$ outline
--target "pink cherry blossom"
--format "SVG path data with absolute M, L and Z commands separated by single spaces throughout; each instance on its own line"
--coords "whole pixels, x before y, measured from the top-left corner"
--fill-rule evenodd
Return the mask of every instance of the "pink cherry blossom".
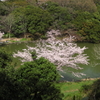
M 83 69 L 77 65 L 80 64 L 84 64 L 88 65 L 89 64 L 88 62 L 89 60 L 87 55 L 85 53 L 84 55 L 84 50 L 88 48 L 84 47 L 82 48 L 76 45 L 78 44 L 75 43 L 67 43 L 69 42 L 62 40 L 64 41 L 56 40 L 55 38 L 52 34 L 51 37 L 49 39 L 45 40 L 41 40 L 37 42 L 35 47 L 33 47 L 27 46 L 27 49 L 23 49 L 23 52 L 19 51 L 18 52 L 13 54 L 14 57 L 20 57 L 22 62 L 25 62 L 32 61 L 32 59 L 31 52 L 35 50 L 37 54 L 37 59 L 41 57 L 43 57 L 47 59 L 51 62 L 55 64 L 57 66 L 57 70 L 63 71 L 63 67 L 62 69 L 63 66 L 75 68 L 73 69 Z M 73 72 L 73 75 L 79 76 L 82 75 L 85 75 L 81 73 L 76 74 Z M 49 34 L 50 36 L 50 33 Z

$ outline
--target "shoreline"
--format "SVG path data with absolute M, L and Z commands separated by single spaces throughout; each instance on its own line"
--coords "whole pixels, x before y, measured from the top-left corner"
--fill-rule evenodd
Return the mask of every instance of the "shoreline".
M 100 77 L 98 78 L 88 78 L 77 80 L 70 81 L 64 80 L 65 81 L 60 81 L 57 83 L 61 83 L 74 82 L 78 82 L 87 81 L 96 80 L 100 79 Z
M 8 44 L 17 43 L 30 42 L 31 42 L 31 39 L 29 38 L 9 38 L 11 39 L 7 38 L 3 38 L 0 42 L 2 44 Z

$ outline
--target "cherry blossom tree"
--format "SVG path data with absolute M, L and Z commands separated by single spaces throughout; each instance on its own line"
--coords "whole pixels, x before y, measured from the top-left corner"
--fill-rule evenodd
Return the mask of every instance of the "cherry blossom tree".
M 4 34 L 5 33 L 0 31 L 0 40 L 1 40 Z
M 52 36 L 51 37 L 52 37 L 50 41 L 50 38 L 49 39 L 45 41 L 41 40 L 37 42 L 35 47 L 33 47 L 27 46 L 27 49 L 23 49 L 23 52 L 19 51 L 18 52 L 13 54 L 14 57 L 20 57 L 22 62 L 26 62 L 34 60 L 32 58 L 31 52 L 33 52 L 35 50 L 37 54 L 37 59 L 41 57 L 43 57 L 47 59 L 51 62 L 55 64 L 57 66 L 57 70 L 63 71 L 63 67 L 62 69 L 63 66 L 70 67 L 76 69 L 83 69 L 77 65 L 80 64 L 87 64 L 85 65 L 89 64 L 88 62 L 89 60 L 87 55 L 85 53 L 84 55 L 84 50 L 88 48 L 85 47 L 81 48 L 79 46 L 78 47 L 76 43 L 68 43 L 67 41 L 63 41 L 57 40 Z M 75 75 L 74 71 L 73 74 Z M 78 75 L 76 76 L 79 76 L 79 72 Z M 81 75 L 83 75 L 82 72 Z

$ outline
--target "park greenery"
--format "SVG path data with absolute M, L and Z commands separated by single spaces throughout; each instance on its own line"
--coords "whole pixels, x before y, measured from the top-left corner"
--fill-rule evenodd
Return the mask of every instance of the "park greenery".
M 4 49 L 1 49 L 0 52 L 0 66 L 0 99 L 3 100 L 25 100 L 95 100 L 93 99 L 98 100 L 100 99 L 100 79 L 94 79 L 88 80 L 88 79 L 71 82 L 60 82 L 59 79 L 59 75 L 56 69 L 56 66 L 52 63 L 46 59 L 42 57 L 37 59 L 36 53 L 32 51 L 32 55 L 33 61 L 24 63 L 18 67 L 16 68 L 15 64 L 14 64 L 12 59 L 12 55 L 7 53 Z
M 32 57 L 34 60 L 35 61 L 27 62 L 25 63 L 18 68 L 15 67 L 15 64 L 12 63 L 12 58 L 11 54 L 9 54 L 3 49 L 1 50 L 0 51 L 0 99 L 3 100 L 37 100 L 62 100 L 63 95 L 60 90 L 60 87 L 56 85 L 58 81 L 59 77 L 59 75 L 56 69 L 56 66 L 52 63 L 46 59 L 42 58 L 36 59 L 35 53 L 32 53 Z
M 58 29 L 61 31 L 66 31 L 71 28 L 72 32 L 76 31 L 76 34 L 82 37 L 81 40 L 81 41 L 85 41 L 95 43 L 99 43 L 100 41 L 100 27 L 99 29 L 100 21 L 100 2 L 97 0 L 74 0 L 52 0 L 45 2 L 42 1 L 44 0 L 7 0 L 4 2 L 5 1 L 0 1 L 0 31 L 1 31 L 5 32 L 6 36 L 11 37 L 18 37 L 25 36 L 26 33 L 30 33 L 31 34 L 31 38 L 35 40 L 41 38 L 45 38 L 48 30 L 55 29 L 55 30 Z
M 73 32 L 81 37 L 82 41 L 94 43 L 100 43 L 100 27 L 99 29 L 100 21 L 100 1 L 98 0 L 48 0 L 47 2 L 43 2 L 43 0 L 40 2 L 37 0 L 8 0 L 2 1 L 0 0 L 0 31 L 5 33 L 3 38 L 17 37 L 18 38 L 22 36 L 25 37 L 25 36 L 28 32 L 33 40 L 41 39 L 45 39 L 47 40 L 41 42 L 37 47 L 28 47 L 28 50 L 23 50 L 27 52 L 25 53 L 18 51 L 16 56 L 24 58 L 24 59 L 28 61 L 23 61 L 22 65 L 16 66 L 16 62 L 15 64 L 13 60 L 14 55 L 9 53 L 3 49 L 0 49 L 0 100 L 100 100 L 100 79 L 96 80 L 80 82 L 81 80 L 77 82 L 60 82 L 59 80 L 61 76 L 59 74 L 57 70 L 58 69 L 62 70 L 62 66 L 64 67 L 66 65 L 71 65 L 69 67 L 75 68 L 77 69 L 79 67 L 76 67 L 77 62 L 84 64 L 88 64 L 88 56 L 84 55 L 83 52 L 86 48 L 85 47 L 81 48 L 79 48 L 76 44 L 72 43 L 66 44 L 65 46 L 65 40 L 64 42 L 57 40 L 59 41 L 53 42 L 56 40 L 52 40 L 48 42 L 45 42 L 49 40 L 46 36 L 48 36 L 47 34 L 53 30 L 59 30 L 62 32 L 66 31 L 70 29 Z M 65 63 L 60 62 L 63 57 L 64 57 L 65 60 L 63 60 Z M 55 50 L 51 53 L 54 55 L 50 55 L 50 50 Z M 28 52 L 29 49 L 33 50 L 32 52 Z M 72 59 L 73 58 L 76 53 L 76 58 Z M 29 57 L 29 60 L 25 59 L 25 58 Z M 70 47 L 73 47 L 74 49 L 70 49 Z M 59 50 L 63 50 L 60 53 Z M 64 64 L 64 65 L 59 66 L 61 65 L 59 64 Z M 57 51 L 57 54 L 54 53 Z M 66 56 L 64 52 L 66 52 Z M 63 55 L 59 54 L 63 53 Z M 43 42 L 44 44 L 41 43 Z M 43 46 L 44 48 L 41 47 Z M 48 48 L 50 49 L 49 51 Z M 47 54 L 49 55 L 44 55 Z

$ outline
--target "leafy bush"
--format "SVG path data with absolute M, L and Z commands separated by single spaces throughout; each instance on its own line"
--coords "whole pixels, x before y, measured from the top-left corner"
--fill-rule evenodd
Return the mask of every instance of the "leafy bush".
M 79 91 L 85 93 L 87 93 L 89 91 L 90 87 L 90 85 L 83 85 L 80 89 Z
M 60 90 L 59 86 L 56 85 L 58 78 L 59 80 L 59 75 L 56 69 L 56 66 L 52 63 L 46 59 L 42 58 L 37 59 L 33 60 L 35 61 L 24 63 L 24 65 L 20 66 L 21 67 L 15 69 L 11 64 L 11 55 L 7 54 L 2 48 L 0 51 L 0 100 L 34 100 L 62 100 L 63 95 Z M 34 56 L 35 53 L 32 53 L 32 56 Z M 35 57 L 31 57 L 33 58 Z

